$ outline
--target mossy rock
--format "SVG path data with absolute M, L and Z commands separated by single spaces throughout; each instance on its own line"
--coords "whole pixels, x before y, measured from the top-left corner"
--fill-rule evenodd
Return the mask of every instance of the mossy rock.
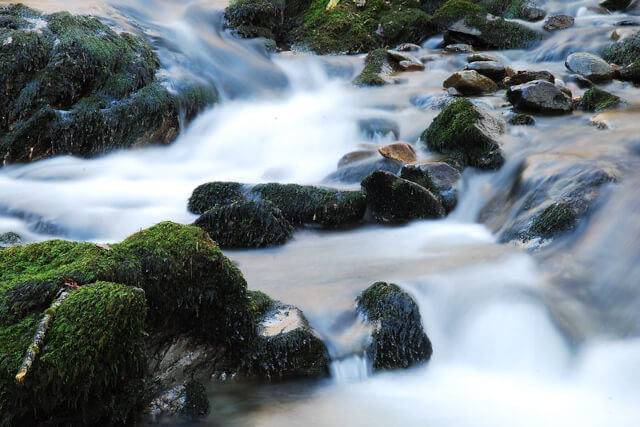
M 21 386 L 16 384 L 14 378 L 25 355 L 42 314 L 34 313 L 11 325 L 0 323 L 0 423 L 4 425 L 33 425 L 52 422 L 59 425 L 83 425 L 97 423 L 123 423 L 133 418 L 140 400 L 145 369 L 144 332 L 146 301 L 142 290 L 120 284 L 97 282 L 72 291 L 53 314 L 53 322 L 47 331 L 45 343 Z
M 432 150 L 455 157 L 465 166 L 472 166 L 485 169 L 498 169 L 505 161 L 499 144 L 496 139 L 500 133 L 504 132 L 505 123 L 483 111 L 468 100 L 463 98 L 456 101 L 446 106 L 421 135 L 421 140 L 426 143 L 427 147 Z
M 256 201 L 240 201 L 225 205 L 216 206 L 206 212 L 195 221 L 194 225 L 203 229 L 223 248 L 258 248 L 284 244 L 292 235 L 293 228 L 277 207 L 265 200 Z
M 618 107 L 621 103 L 621 99 L 617 96 L 603 90 L 596 88 L 591 88 L 584 93 L 583 96 L 578 105 L 582 109 L 586 111 L 597 112 Z
M 4 163 L 28 162 L 60 154 L 69 154 L 85 157 L 96 156 L 118 148 L 170 142 L 179 132 L 181 114 L 189 121 L 204 107 L 216 101 L 217 94 L 214 88 L 187 82 L 176 83 L 178 96 L 173 94 L 154 76 L 160 65 L 158 57 L 143 40 L 126 33 L 119 35 L 95 18 L 88 16 L 76 16 L 63 12 L 46 15 L 22 6 L 7 6 L 0 9 L 0 85 L 3 95 L 0 99 L 0 153 Z M 44 26 L 35 31 L 34 16 L 42 21 Z
M 458 193 L 457 188 L 457 184 L 461 177 L 460 172 L 454 167 L 444 162 L 428 162 L 419 164 L 410 164 L 404 165 L 401 171 L 401 177 L 422 186 L 430 191 L 437 196 L 440 200 L 447 213 L 452 211 L 457 204 Z
M 535 119 L 531 116 L 527 114 L 521 113 L 512 113 L 508 118 L 508 123 L 512 125 L 522 125 L 527 126 L 534 125 L 535 123 Z
M 327 9 L 327 0 L 308 0 L 304 1 L 284 0 L 234 0 L 226 11 L 227 25 L 239 35 L 245 37 L 265 37 L 274 39 L 280 46 L 299 45 L 310 49 L 320 54 L 333 53 L 354 53 L 367 52 L 375 48 L 394 46 L 403 42 L 420 42 L 433 33 L 429 15 L 419 0 L 401 0 L 393 2 L 387 2 L 383 0 L 368 0 L 361 8 L 353 1 L 340 1 L 333 8 Z
M 616 64 L 622 67 L 627 66 L 637 61 L 640 56 L 640 32 L 637 32 L 632 35 L 614 43 L 605 48 L 602 56 L 605 61 Z
M 385 49 L 376 49 L 368 54 L 365 59 L 365 66 L 362 72 L 354 79 L 353 84 L 357 86 L 382 86 L 388 83 L 384 78 L 397 70 L 397 63 L 389 54 Z
M 361 184 L 367 193 L 371 214 L 374 220 L 381 223 L 402 223 L 416 219 L 442 218 L 445 214 L 445 210 L 439 198 L 430 191 L 418 184 L 401 178 L 390 172 L 378 170 L 373 172 L 364 179 Z
M 22 244 L 22 237 L 16 233 L 12 232 L 5 232 L 7 233 L 0 234 L 0 249 L 4 246 L 14 246 Z
M 383 282 L 376 282 L 364 291 L 357 299 L 357 310 L 365 316 L 367 320 L 375 325 L 371 343 L 367 349 L 368 356 L 373 363 L 374 370 L 384 370 L 406 368 L 429 360 L 432 354 L 432 345 L 422 326 L 422 321 L 418 306 L 411 296 L 404 292 L 396 285 Z
M 571 204 L 567 202 L 557 202 L 550 205 L 534 218 L 529 229 L 529 236 L 534 237 L 550 238 L 558 234 L 572 230 L 577 224 L 579 219 L 578 214 Z

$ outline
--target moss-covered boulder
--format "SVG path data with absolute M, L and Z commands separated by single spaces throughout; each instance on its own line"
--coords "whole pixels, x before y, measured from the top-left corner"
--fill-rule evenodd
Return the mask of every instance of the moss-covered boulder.
M 426 188 L 438 197 L 447 212 L 451 212 L 455 207 L 457 203 L 457 184 L 461 177 L 460 171 L 445 162 L 428 162 L 426 163 L 404 165 L 401 171 L 401 177 L 422 186 Z
M 265 200 L 256 201 L 240 201 L 225 205 L 214 206 L 195 221 L 194 225 L 203 229 L 223 248 L 257 248 L 283 244 L 291 237 L 293 228 L 277 207 Z
M 368 194 L 368 201 L 371 214 L 374 220 L 381 223 L 403 223 L 414 219 L 441 218 L 445 215 L 445 210 L 439 198 L 426 188 L 386 171 L 374 171 L 363 180 L 361 185 Z
M 640 82 L 640 51 L 640 31 L 632 35 L 612 44 L 603 50 L 603 59 L 611 63 L 615 63 L 621 67 L 620 74 L 623 79 L 632 81 L 636 83 Z
M 329 8 L 327 0 L 234 0 L 226 10 L 227 26 L 242 37 L 254 37 L 258 36 L 272 38 L 281 46 L 300 45 L 321 54 L 332 53 L 356 53 L 365 52 L 382 47 L 392 47 L 403 42 L 420 42 L 433 33 L 427 4 L 435 2 L 421 2 L 417 0 L 400 0 L 392 2 L 381 0 L 369 0 L 365 2 L 339 1 Z
M 98 423 L 123 423 L 131 419 L 139 405 L 145 371 L 144 334 L 146 302 L 143 290 L 123 285 L 105 282 L 82 286 L 70 292 L 68 296 L 55 310 L 48 310 L 47 314 L 54 318 L 46 333 L 46 340 L 37 354 L 37 358 L 25 377 L 23 383 L 16 382 L 15 378 L 43 314 L 34 308 L 20 318 L 0 320 L 0 423 L 4 425 L 35 425 L 43 423 L 62 425 L 82 425 Z
M 618 107 L 622 101 L 619 97 L 603 90 L 596 88 L 591 88 L 584 93 L 583 96 L 578 104 L 578 107 L 586 111 L 597 112 Z
M 158 57 L 144 41 L 129 34 L 117 34 L 97 19 L 89 16 L 76 16 L 63 12 L 46 15 L 21 5 L 11 5 L 0 8 L 0 150 L 3 163 L 28 162 L 60 154 L 70 154 L 85 157 L 96 156 L 118 148 L 168 143 L 178 135 L 181 113 L 189 121 L 199 111 L 216 100 L 216 89 L 185 82 L 176 84 L 179 95 L 174 95 L 155 76 L 160 65 Z
M 503 121 L 492 116 L 466 99 L 460 99 L 446 106 L 421 135 L 421 139 L 429 149 L 451 156 L 459 160 L 464 166 L 472 166 L 484 169 L 498 169 L 504 162 L 503 154 L 497 139 L 498 135 L 504 132 L 505 126 Z
M 268 201 L 280 210 L 285 218 L 294 226 L 306 224 L 330 228 L 355 223 L 363 218 L 366 207 L 366 194 L 360 191 L 344 191 L 328 188 L 290 184 L 267 183 L 254 186 L 223 182 L 213 182 L 201 185 L 195 189 L 190 198 L 188 204 L 189 210 L 195 213 L 202 213 L 216 206 L 223 206 L 236 201 L 250 201 L 261 200 Z
M 368 54 L 365 59 L 365 66 L 362 72 L 353 80 L 353 84 L 357 86 L 382 86 L 388 83 L 387 77 L 400 69 L 397 63 L 386 50 L 381 48 L 373 51 Z
M 371 343 L 367 349 L 368 358 L 373 362 L 373 370 L 384 370 L 406 368 L 429 360 L 432 354 L 432 345 L 423 328 L 422 321 L 418 306 L 411 296 L 400 289 L 397 285 L 381 282 L 377 282 L 364 291 L 357 299 L 357 309 L 370 322 L 375 326 Z

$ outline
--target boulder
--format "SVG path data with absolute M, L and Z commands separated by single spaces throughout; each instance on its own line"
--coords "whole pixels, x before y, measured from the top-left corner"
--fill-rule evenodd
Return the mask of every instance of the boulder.
M 487 77 L 495 82 L 501 82 L 503 78 L 507 77 L 507 71 L 504 65 L 494 61 L 475 61 L 468 64 L 465 69 L 475 71 L 484 76 Z
M 609 109 L 617 108 L 623 101 L 617 96 L 603 90 L 596 88 L 591 88 L 585 92 L 582 98 L 578 104 L 578 108 L 587 111 L 594 112 L 598 112 Z
M 605 0 L 600 3 L 600 7 L 601 6 L 611 11 L 623 11 L 627 9 L 631 3 L 631 0 Z
M 390 144 L 379 148 L 378 151 L 383 157 L 395 160 L 404 163 L 414 162 L 417 158 L 415 151 L 411 145 L 407 143 L 403 142 L 398 142 L 396 143 Z
M 378 222 L 385 223 L 403 223 L 414 219 L 435 218 L 440 218 L 445 215 L 445 211 L 438 197 L 425 188 L 410 181 L 403 179 L 392 173 L 384 171 L 374 171 L 362 181 L 362 187 L 367 192 L 369 205 L 373 219 Z
M 466 99 L 461 99 L 447 105 L 422 134 L 421 139 L 429 149 L 454 157 L 464 166 L 472 166 L 484 169 L 496 169 L 502 166 L 504 160 L 500 146 L 497 140 L 498 136 L 505 131 L 505 123 L 500 119 L 494 117 L 481 108 L 476 106 Z
M 569 55 L 566 60 L 565 65 L 570 71 L 581 75 L 594 82 L 610 80 L 615 76 L 615 72 L 614 68 L 601 58 L 590 53 L 582 52 L 577 52 Z
M 432 354 L 432 345 L 422 326 L 422 320 L 418 306 L 411 296 L 400 289 L 397 285 L 381 282 L 377 282 L 365 290 L 357 299 L 357 309 L 374 327 L 371 343 L 366 350 L 369 359 L 373 364 L 373 369 L 377 371 L 406 368 L 428 361 Z
M 387 50 L 383 49 L 376 49 L 368 54 L 365 59 L 365 66 L 362 72 L 353 80 L 353 84 L 357 86 L 381 86 L 388 83 L 387 77 L 400 69 L 398 62 L 390 56 Z
M 519 71 L 515 74 L 510 76 L 505 77 L 502 82 L 503 86 L 508 88 L 508 87 L 522 84 L 527 83 L 531 81 L 538 80 L 545 80 L 551 83 L 555 83 L 555 77 L 550 72 L 546 71 Z
M 439 197 L 447 213 L 452 211 L 456 207 L 458 197 L 457 184 L 461 177 L 460 171 L 445 162 L 428 162 L 426 163 L 404 165 L 401 171 L 401 177 L 424 187 Z
M 573 109 L 572 99 L 564 93 L 555 85 L 545 80 L 536 80 L 527 83 L 511 87 L 507 92 L 507 98 L 518 111 L 551 115 L 555 115 L 571 113 Z
M 89 16 L 75 16 L 65 12 L 42 14 L 23 5 L 8 5 L 0 8 L 0 144 L 0 154 L 3 164 L 31 162 L 56 155 L 68 154 L 83 157 L 93 157 L 116 149 L 153 144 L 168 144 L 179 134 L 181 116 L 189 121 L 202 109 L 216 101 L 217 94 L 214 88 L 188 82 L 172 82 L 177 91 L 169 91 L 156 75 L 160 65 L 159 59 L 146 42 L 127 33 L 117 34 L 97 19 Z
M 543 25 L 543 29 L 547 31 L 553 31 L 565 29 L 570 27 L 574 25 L 575 19 L 571 16 L 561 14 L 557 15 L 554 15 L 547 18 Z
M 286 219 L 278 208 L 268 201 L 260 200 L 256 201 L 240 201 L 229 204 L 215 206 L 206 212 L 192 224 L 203 229 L 223 248 L 258 248 L 284 244 L 292 235 L 293 227 Z
M 489 78 L 473 70 L 471 71 L 463 71 L 454 73 L 445 80 L 443 84 L 444 88 L 453 88 L 463 95 L 476 95 L 495 92 L 498 88 L 495 82 Z

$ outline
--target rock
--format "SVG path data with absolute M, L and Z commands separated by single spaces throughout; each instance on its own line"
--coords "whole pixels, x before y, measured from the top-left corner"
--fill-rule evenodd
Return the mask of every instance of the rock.
M 463 166 L 472 166 L 484 169 L 499 169 L 504 162 L 501 148 L 497 140 L 498 135 L 505 131 L 505 123 L 476 106 L 466 99 L 461 99 L 450 104 L 439 114 L 422 134 L 420 139 L 426 143 L 429 149 L 451 156 L 459 160 Z
M 16 233 L 12 232 L 7 232 L 0 235 L 0 248 L 4 247 L 13 246 L 18 246 L 23 244 L 22 237 Z
M 551 83 L 555 83 L 555 77 L 550 72 L 546 71 L 518 71 L 515 75 L 508 76 L 503 79 L 503 86 L 508 87 L 518 85 L 532 81 L 537 80 L 545 80 Z
M 402 368 L 408 368 L 414 365 L 428 361 L 432 354 L 432 345 L 423 328 L 419 308 L 413 299 L 396 285 L 377 281 L 357 298 L 357 308 L 375 327 L 371 343 L 367 349 L 368 358 L 373 362 L 373 370 L 386 370 Z
M 354 79 L 353 84 L 357 86 L 381 86 L 387 84 L 388 82 L 386 78 L 399 69 L 398 63 L 390 56 L 386 50 L 382 49 L 376 49 L 368 54 L 365 59 L 365 66 L 362 72 Z
M 534 125 L 535 123 L 535 119 L 531 116 L 526 114 L 520 113 L 511 113 L 508 117 L 508 123 L 509 123 L 513 125 Z
M 194 213 L 202 213 L 214 207 L 227 205 L 229 200 L 236 202 L 244 202 L 262 200 L 269 202 L 279 209 L 288 222 L 295 226 L 306 224 L 328 227 L 334 227 L 357 222 L 363 218 L 366 205 L 366 195 L 360 191 L 342 191 L 333 189 L 310 186 L 302 186 L 295 184 L 285 184 L 271 183 L 252 186 L 233 183 L 214 182 L 201 185 L 194 190 L 188 204 L 189 210 Z
M 457 184 L 461 177 L 460 172 L 448 164 L 443 162 L 430 162 L 426 163 L 407 165 L 403 166 L 401 173 L 401 177 L 424 187 L 439 197 L 447 213 L 452 211 L 455 207 L 457 203 Z
M 640 58 L 640 32 L 633 33 L 634 34 L 612 44 L 605 48 L 602 56 L 604 60 L 610 63 L 614 63 L 622 67 L 624 67 L 634 63 Z
M 588 79 L 578 74 L 569 74 L 571 75 L 567 76 L 567 81 L 575 83 L 579 88 L 589 88 L 593 87 L 593 82 L 592 82 Z
M 600 114 L 596 114 L 596 115 L 592 117 L 588 120 L 590 125 L 595 127 L 600 130 L 606 130 L 611 128 L 609 127 L 611 127 L 607 118 Z
M 453 88 L 464 95 L 476 95 L 486 93 L 491 93 L 497 90 L 498 88 L 494 81 L 489 78 L 484 76 L 476 71 L 461 71 L 453 74 L 444 81 L 443 86 L 446 88 Z
M 547 18 L 543 25 L 543 29 L 547 31 L 553 31 L 565 29 L 570 27 L 574 25 L 575 19 L 571 16 L 561 14 L 557 15 L 554 15 Z
M 570 98 L 572 98 L 573 95 L 570 89 L 565 86 L 563 86 L 559 84 L 557 84 L 556 87 L 564 94 Z
M 240 201 L 229 204 L 215 206 L 206 212 L 192 224 L 203 229 L 223 248 L 258 248 L 284 244 L 292 235 L 293 227 L 285 218 L 279 209 L 267 201 L 260 200 L 256 201 Z
M 248 370 L 248 377 L 266 378 L 270 380 L 281 381 L 285 379 L 325 377 L 329 375 L 329 360 L 328 351 L 325 345 L 314 330 L 310 327 L 307 320 L 298 308 L 277 302 L 273 302 L 272 306 L 258 318 L 258 341 L 250 359 Z
M 609 109 L 617 108 L 622 102 L 619 97 L 598 88 L 593 88 L 586 91 L 583 96 L 577 107 L 585 111 L 598 112 Z
M 437 110 L 441 110 L 451 103 L 456 101 L 456 97 L 452 96 L 448 94 L 440 94 L 436 95 L 430 94 L 420 96 L 415 96 L 411 98 L 411 103 L 417 107 L 421 109 Z
M 372 150 L 359 150 L 348 153 L 341 157 L 337 164 L 338 168 L 340 168 L 350 164 L 358 162 L 362 160 L 369 159 L 372 157 L 376 156 L 376 151 Z
M 374 171 L 362 181 L 362 186 L 367 193 L 372 216 L 375 221 L 383 223 L 403 223 L 413 219 L 434 218 L 441 218 L 446 214 L 440 201 L 435 195 L 425 188 L 410 181 L 403 179 L 392 173 L 384 171 Z
M 584 52 L 577 52 L 569 55 L 566 60 L 565 65 L 570 71 L 581 75 L 594 82 L 610 80 L 615 76 L 615 70 L 608 63 L 598 56 Z
M 518 18 L 531 22 L 536 22 L 542 20 L 546 16 L 546 12 L 542 9 L 537 7 L 527 7 L 521 14 Z
M 378 151 L 383 157 L 395 160 L 401 162 L 405 163 L 414 162 L 417 157 L 415 152 L 413 148 L 410 144 L 403 142 L 399 142 L 388 145 L 379 148 Z
M 458 43 L 456 44 L 450 44 L 445 46 L 444 50 L 449 53 L 461 54 L 462 53 L 472 53 L 474 50 L 472 46 L 468 44 Z
M 501 82 L 503 78 L 507 77 L 507 71 L 504 65 L 497 62 L 491 61 L 475 61 L 468 64 L 465 69 L 475 71 L 484 76 L 489 78 L 495 82 Z
M 217 96 L 215 88 L 184 81 L 170 82 L 177 90 L 170 92 L 156 76 L 160 65 L 159 58 L 144 41 L 127 33 L 117 34 L 97 19 L 89 16 L 75 16 L 62 12 L 46 15 L 21 5 L 10 5 L 0 8 L 0 83 L 0 156 L 4 164 L 30 162 L 56 155 L 68 154 L 83 157 L 93 157 L 117 149 L 154 144 L 168 144 L 179 134 L 181 117 L 189 121 L 203 108 L 216 102 Z M 37 21 L 42 24 L 34 31 Z
M 499 63 L 502 62 L 497 57 L 489 54 L 483 53 L 472 53 L 467 56 L 467 62 L 470 63 L 481 61 L 491 61 Z
M 638 60 L 620 70 L 620 75 L 623 80 L 627 80 L 636 83 L 640 83 L 640 60 Z
M 388 50 L 387 52 L 398 64 L 401 69 L 405 71 L 420 71 L 425 69 L 424 64 L 417 58 L 412 55 L 405 53 Z
M 631 3 L 631 0 L 605 0 L 600 3 L 600 6 L 612 11 L 623 11 L 628 8 Z
M 412 43 L 404 43 L 402 44 L 396 48 L 396 50 L 402 52 L 418 51 L 422 48 L 420 46 Z
M 573 109 L 572 103 L 572 99 L 561 91 L 558 87 L 545 80 L 537 80 L 511 87 L 507 92 L 507 98 L 514 106 L 518 111 L 554 115 L 570 113 Z
M 348 1 L 337 2 L 335 6 L 327 10 L 327 2 L 311 0 L 273 2 L 269 0 L 238 0 L 230 3 L 225 12 L 226 25 L 241 37 L 255 37 L 260 36 L 274 39 L 283 48 L 293 45 L 307 48 L 319 54 L 338 53 L 361 53 L 388 46 L 394 46 L 404 43 L 420 43 L 435 32 L 429 14 L 422 9 L 420 3 L 412 0 L 399 0 L 391 7 Z
M 362 161 L 342 167 L 325 177 L 322 182 L 326 182 L 330 183 L 337 182 L 347 184 L 352 184 L 359 183 L 367 176 L 371 173 L 378 170 L 382 170 L 397 174 L 399 173 L 403 164 L 395 160 L 376 156 L 376 158 Z
M 362 119 L 357 122 L 359 130 L 362 136 L 368 139 L 375 140 L 381 138 L 386 138 L 390 136 L 397 140 L 399 138 L 400 132 L 399 126 L 395 121 L 382 118 L 373 118 L 369 119 Z

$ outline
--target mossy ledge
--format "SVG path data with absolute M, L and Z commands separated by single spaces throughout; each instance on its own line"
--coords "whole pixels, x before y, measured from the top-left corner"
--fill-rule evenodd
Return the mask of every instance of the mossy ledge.
M 172 83 L 177 92 L 168 90 L 164 82 L 155 78 L 161 62 L 144 40 L 127 33 L 118 34 L 94 17 L 72 15 L 66 12 L 44 14 L 20 4 L 0 7 L 0 136 L 0 164 L 31 162 L 56 155 L 68 154 L 84 157 L 92 157 L 120 148 L 153 144 L 168 144 L 179 134 L 181 114 L 189 121 L 206 106 L 217 102 L 216 88 L 185 81 Z M 34 32 L 36 19 L 44 24 Z

